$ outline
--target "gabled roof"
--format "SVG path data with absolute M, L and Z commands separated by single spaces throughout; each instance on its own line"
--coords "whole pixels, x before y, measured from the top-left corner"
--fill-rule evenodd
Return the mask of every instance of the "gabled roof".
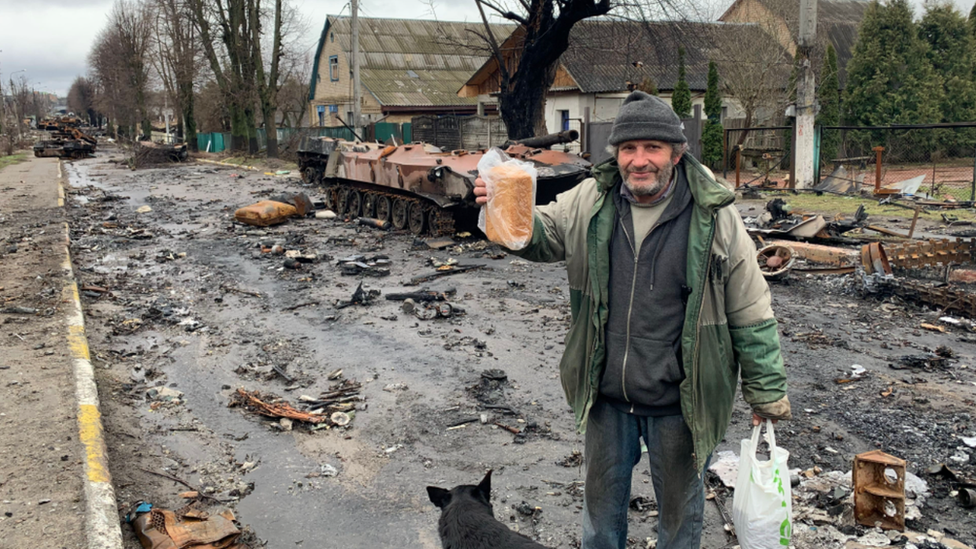
M 558 62 L 576 86 L 554 86 L 550 91 L 578 90 L 583 93 L 626 92 L 628 82 L 638 85 L 648 76 L 660 91 L 672 91 L 678 79 L 678 46 L 685 48 L 686 80 L 691 90 L 702 92 L 706 90 L 709 61 L 717 57 L 716 53 L 724 44 L 752 40 L 771 40 L 758 26 L 750 24 L 694 22 L 631 22 L 604 20 L 584 20 L 575 24 L 570 33 L 569 46 Z M 498 65 L 490 58 L 468 81 L 467 85 L 477 85 L 486 80 Z M 517 32 L 502 44 L 502 49 L 514 47 L 511 43 Z M 788 53 L 783 50 L 784 60 L 788 60 Z
M 846 80 L 846 65 L 852 55 L 860 24 L 867 8 L 874 0 L 817 0 L 817 34 L 820 44 L 816 47 L 813 55 L 817 67 L 827 43 L 833 44 L 837 56 L 839 71 L 839 86 L 844 87 Z M 799 0 L 755 0 L 768 9 L 795 32 L 798 28 L 799 10 Z M 718 20 L 725 20 L 744 0 L 735 0 Z
M 825 23 L 849 23 L 858 24 L 863 17 L 864 12 L 873 0 L 817 0 L 817 17 L 818 25 Z M 800 0 L 755 0 L 785 21 L 798 21 Z M 725 12 L 718 19 L 723 22 L 737 6 L 745 0 L 735 0 Z
M 577 23 L 571 31 L 568 50 L 560 57 L 560 63 L 576 82 L 583 93 L 626 91 L 627 81 L 639 85 L 645 77 L 650 77 L 660 91 L 672 91 L 678 79 L 678 46 L 685 48 L 686 81 L 692 91 L 706 90 L 709 60 L 715 58 L 714 51 L 729 40 L 767 39 L 756 26 L 748 24 L 694 22 L 630 22 L 589 20 Z
M 488 52 L 480 35 L 485 34 L 482 23 L 451 22 L 420 20 L 368 18 L 360 16 L 359 43 L 361 55 L 360 76 L 363 86 L 384 106 L 442 106 L 475 104 L 477 100 L 457 97 L 456 90 L 488 59 Z M 347 55 L 351 50 L 351 18 L 347 16 L 328 16 L 318 46 L 309 97 L 314 98 L 319 58 L 326 42 L 336 40 Z M 495 33 L 505 36 L 514 29 L 514 25 L 493 25 Z

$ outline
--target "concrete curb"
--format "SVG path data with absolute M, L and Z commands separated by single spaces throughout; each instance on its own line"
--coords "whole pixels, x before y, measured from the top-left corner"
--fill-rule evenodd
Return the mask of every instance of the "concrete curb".
M 74 369 L 78 407 L 79 437 L 86 453 L 84 462 L 86 507 L 85 524 L 89 549 L 122 549 L 123 545 L 117 505 L 108 465 L 108 460 L 100 411 L 98 395 L 84 324 L 84 318 L 77 285 L 70 257 L 70 227 L 65 221 L 65 257 L 63 268 L 67 276 L 64 292 L 64 302 L 71 302 L 66 309 L 67 337 Z M 59 208 L 64 206 L 65 194 L 60 160 L 58 170 Z

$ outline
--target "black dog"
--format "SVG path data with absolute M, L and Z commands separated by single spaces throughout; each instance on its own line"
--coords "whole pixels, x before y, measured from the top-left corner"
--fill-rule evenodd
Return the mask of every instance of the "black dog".
M 450 490 L 428 486 L 427 491 L 431 502 L 442 510 L 438 525 L 439 534 L 444 549 L 546 549 L 545 547 L 518 533 L 512 531 L 495 519 L 490 501 L 490 491 L 491 470 L 478 485 L 460 485 Z

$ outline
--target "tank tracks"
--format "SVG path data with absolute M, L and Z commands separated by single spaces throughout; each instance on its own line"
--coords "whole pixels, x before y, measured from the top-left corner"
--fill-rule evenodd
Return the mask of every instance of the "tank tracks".
M 455 223 L 453 215 L 450 211 L 441 208 L 431 201 L 420 197 L 413 197 L 375 190 L 361 188 L 346 184 L 326 186 L 324 190 L 324 200 L 326 207 L 333 210 L 341 217 L 367 217 L 389 222 L 397 230 L 408 230 L 415 235 L 445 236 L 455 234 Z

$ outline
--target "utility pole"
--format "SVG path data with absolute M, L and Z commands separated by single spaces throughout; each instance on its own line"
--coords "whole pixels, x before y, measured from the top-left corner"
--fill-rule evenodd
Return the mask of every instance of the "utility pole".
M 813 180 L 816 159 L 814 155 L 815 119 L 818 108 L 815 93 L 815 78 L 810 56 L 815 43 L 817 23 L 817 0 L 800 0 L 800 14 L 799 37 L 797 52 L 799 67 L 794 135 L 794 158 L 795 188 L 808 188 L 816 184 Z
M 358 0 L 351 0 L 351 24 L 352 28 L 351 37 L 352 42 L 351 47 L 351 56 L 353 83 L 353 118 L 351 124 L 357 135 L 364 135 L 361 131 L 361 95 L 360 72 L 359 39 Z

